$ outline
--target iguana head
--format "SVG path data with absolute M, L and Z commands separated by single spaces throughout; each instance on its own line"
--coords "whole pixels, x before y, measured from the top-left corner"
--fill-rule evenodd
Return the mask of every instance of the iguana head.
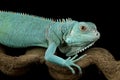
M 66 56 L 72 56 L 78 53 L 83 51 L 93 45 L 100 37 L 100 33 L 98 32 L 95 24 L 91 22 L 75 22 L 72 24 L 68 26 L 72 28 L 70 29 L 68 29 L 64 35 L 64 36 L 63 38 L 66 45 L 67 46 L 64 46 L 60 47 L 61 52 L 66 53 Z

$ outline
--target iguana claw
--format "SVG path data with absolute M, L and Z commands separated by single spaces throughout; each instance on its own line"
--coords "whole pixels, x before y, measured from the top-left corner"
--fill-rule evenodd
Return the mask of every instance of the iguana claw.
M 79 60 L 85 56 L 86 56 L 86 54 L 76 59 L 76 58 L 78 55 L 77 54 L 73 57 L 68 57 L 65 61 L 65 66 L 69 68 L 73 74 L 75 74 L 75 70 L 70 66 L 72 66 L 76 67 L 79 71 L 79 74 L 82 74 L 82 70 L 81 67 L 74 63 L 75 62 Z

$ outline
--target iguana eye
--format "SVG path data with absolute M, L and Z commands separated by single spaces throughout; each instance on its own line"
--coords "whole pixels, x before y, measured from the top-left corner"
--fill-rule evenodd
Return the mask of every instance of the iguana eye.
M 87 29 L 87 27 L 85 26 L 81 26 L 80 29 L 82 31 L 86 31 Z

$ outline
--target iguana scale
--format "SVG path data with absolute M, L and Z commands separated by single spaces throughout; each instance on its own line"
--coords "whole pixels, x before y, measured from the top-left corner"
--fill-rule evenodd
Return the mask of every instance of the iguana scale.
M 47 48 L 46 52 L 45 53 L 45 60 L 56 64 L 62 66 L 67 67 L 71 70 L 74 75 L 75 73 L 75 71 L 72 66 L 76 67 L 78 68 L 80 73 L 82 72 L 80 67 L 74 63 L 84 56 L 77 58 L 77 53 L 81 52 L 93 45 L 99 38 L 100 37 L 100 33 L 98 32 L 95 24 L 91 22 L 85 22 L 83 21 L 79 22 L 75 20 L 63 19 L 63 21 L 56 21 L 49 19 L 32 15 L 24 14 L 13 12 L 9 12 L 1 11 L 0 14 L 0 43 L 9 47 L 16 48 L 21 48 L 33 46 L 38 46 Z M 69 57 L 66 59 L 64 59 L 54 54 L 57 48 L 64 54 Z

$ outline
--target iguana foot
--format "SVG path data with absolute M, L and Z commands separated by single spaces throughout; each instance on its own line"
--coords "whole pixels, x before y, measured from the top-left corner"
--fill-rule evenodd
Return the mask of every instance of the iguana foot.
M 72 66 L 76 67 L 79 71 L 80 74 L 82 74 L 82 70 L 80 66 L 76 65 L 75 62 L 79 60 L 85 56 L 86 56 L 86 54 L 76 59 L 76 58 L 78 55 L 77 54 L 73 57 L 68 57 L 65 61 L 64 65 L 70 69 L 73 74 L 75 74 L 75 70 L 70 66 Z

